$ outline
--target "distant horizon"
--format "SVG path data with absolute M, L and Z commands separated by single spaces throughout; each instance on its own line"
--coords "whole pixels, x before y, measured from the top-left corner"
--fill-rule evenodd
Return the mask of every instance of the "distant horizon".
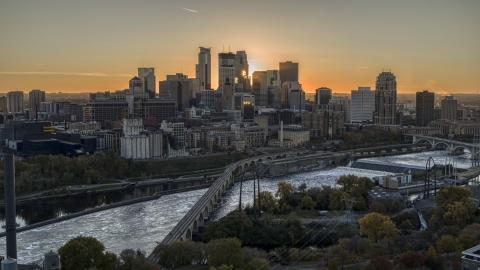
M 0 92 L 39 89 L 49 92 L 89 92 L 112 91 L 128 88 L 128 81 L 137 74 L 137 67 L 155 67 L 157 93 L 159 81 L 165 80 L 167 74 L 184 73 L 193 79 L 198 58 L 199 47 L 211 47 L 211 86 L 216 90 L 218 82 L 218 53 L 225 51 L 245 51 L 250 65 L 249 72 L 279 68 L 279 62 L 290 61 L 299 63 L 299 80 L 305 92 L 310 93 L 323 86 L 329 87 L 335 93 L 348 93 L 360 86 L 369 86 L 374 90 L 376 77 L 384 70 L 391 70 L 397 78 L 397 92 L 402 93 L 415 93 L 427 89 L 438 94 L 473 93 L 480 91 L 480 35 L 473 33 L 480 33 L 480 1 L 417 0 L 391 1 L 375 0 L 353 1 L 266 0 L 262 1 L 249 0 L 227 2 L 219 0 L 203 1 L 190 0 L 164 1 L 139 0 L 134 2 L 109 0 L 60 1 L 49 0 L 45 1 L 5 1 L 0 10 L 0 34 L 2 38 L 0 64 Z M 233 22 L 232 16 L 239 20 Z M 291 19 L 282 19 L 284 15 Z

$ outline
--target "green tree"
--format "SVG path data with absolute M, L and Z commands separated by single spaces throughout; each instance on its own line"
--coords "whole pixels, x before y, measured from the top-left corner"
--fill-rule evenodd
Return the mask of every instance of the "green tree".
M 312 199 L 312 198 L 308 196 L 304 196 L 302 199 L 301 203 L 301 207 L 310 210 L 314 210 L 315 206 L 316 208 L 316 204 Z
M 461 251 L 465 250 L 477 245 L 478 243 L 478 241 L 474 235 L 467 233 L 464 232 L 460 233 L 456 240 L 458 246 L 460 250 Z
M 344 192 L 350 192 L 353 187 L 355 182 L 358 178 L 358 177 L 352 174 L 348 174 L 350 175 L 343 175 L 338 178 L 336 182 L 337 182 L 337 184 L 341 186 L 341 190 Z
M 345 208 L 345 202 L 342 200 L 345 198 L 350 198 L 350 195 L 349 197 L 348 193 L 338 190 L 331 192 L 331 194 L 329 200 L 329 209 L 332 210 L 344 210 Z
M 62 264 L 62 269 L 84 269 L 95 268 L 103 270 L 103 269 L 108 270 L 115 269 L 117 259 L 115 254 L 107 252 L 104 252 L 105 248 L 103 244 L 93 237 L 83 236 L 79 236 L 69 240 L 65 245 L 64 245 L 58 249 L 58 253 L 60 256 Z
M 380 202 L 376 201 L 372 203 L 369 208 L 370 212 L 375 212 L 381 214 L 385 214 L 386 210 L 386 207 Z
M 390 218 L 386 216 L 373 212 L 365 215 L 365 217 L 358 220 L 360 227 L 360 234 L 365 235 L 372 241 L 376 242 L 381 239 L 391 239 L 396 237 L 400 232 Z
M 216 239 L 209 242 L 206 246 L 206 252 L 208 256 L 208 263 L 210 267 L 218 267 L 222 265 L 231 265 L 235 268 L 239 268 L 243 266 L 243 252 L 241 246 L 241 242 L 236 238 L 224 238 L 220 239 Z

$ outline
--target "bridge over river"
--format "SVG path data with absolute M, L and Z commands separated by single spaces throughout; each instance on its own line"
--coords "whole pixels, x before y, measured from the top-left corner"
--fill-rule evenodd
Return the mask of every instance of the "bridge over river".
M 471 154 L 471 159 L 478 159 L 480 156 L 480 144 L 470 143 L 453 140 L 435 137 L 419 135 L 411 135 L 413 138 L 413 144 L 419 144 L 426 143 L 430 145 L 433 151 L 439 147 L 443 147 L 447 150 L 449 150 L 452 155 L 456 153 L 458 149 L 459 150 L 467 149 Z

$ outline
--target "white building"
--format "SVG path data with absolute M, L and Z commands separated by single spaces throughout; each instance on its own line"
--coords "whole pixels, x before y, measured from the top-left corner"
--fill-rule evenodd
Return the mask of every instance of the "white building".
M 370 87 L 358 87 L 358 90 L 351 90 L 351 122 L 361 123 L 362 122 L 369 122 L 367 121 L 373 122 L 373 115 L 375 108 L 375 92 L 371 91 Z
M 167 149 L 168 153 L 165 153 L 170 157 L 177 157 L 188 156 L 188 152 L 185 151 L 185 132 L 184 123 L 176 123 L 166 122 L 164 119 L 161 124 L 161 128 L 164 132 L 169 133 L 168 137 L 168 141 L 167 145 L 168 145 Z
M 143 130 L 143 126 L 142 119 L 122 119 L 123 127 L 123 135 L 120 139 L 120 155 L 125 158 L 138 159 L 145 159 L 150 158 L 149 151 L 150 146 L 149 144 L 149 140 L 146 135 L 140 134 Z

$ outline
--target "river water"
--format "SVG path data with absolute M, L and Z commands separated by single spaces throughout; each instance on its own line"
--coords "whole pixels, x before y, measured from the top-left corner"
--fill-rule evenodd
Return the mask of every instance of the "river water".
M 208 189 L 194 191 L 163 196 L 157 200 L 120 207 L 83 216 L 17 234 L 18 255 L 20 264 L 41 260 L 44 253 L 51 251 L 55 251 L 70 239 L 79 235 L 93 236 L 103 243 L 108 251 L 118 254 L 125 249 L 140 249 L 150 253 L 156 245 L 156 242 L 160 242 Z M 332 169 L 313 171 L 272 178 L 261 179 L 261 190 L 276 191 L 278 182 L 285 181 L 297 187 L 304 182 L 308 187 L 319 187 L 323 185 L 335 185 L 336 178 L 345 174 L 352 174 L 369 177 L 385 175 L 388 173 L 342 167 Z M 433 157 L 436 163 L 443 164 L 449 156 L 445 151 L 436 151 L 366 159 L 377 161 L 408 165 L 424 165 L 429 157 Z M 235 185 L 222 200 L 220 207 L 214 216 L 215 221 L 233 210 L 238 209 L 239 185 Z M 245 204 L 253 201 L 253 188 L 252 181 L 247 181 L 243 186 L 242 200 Z M 458 168 L 467 168 L 471 165 L 468 153 L 455 157 Z M 5 255 L 5 237 L 1 237 L 0 242 L 0 255 Z

